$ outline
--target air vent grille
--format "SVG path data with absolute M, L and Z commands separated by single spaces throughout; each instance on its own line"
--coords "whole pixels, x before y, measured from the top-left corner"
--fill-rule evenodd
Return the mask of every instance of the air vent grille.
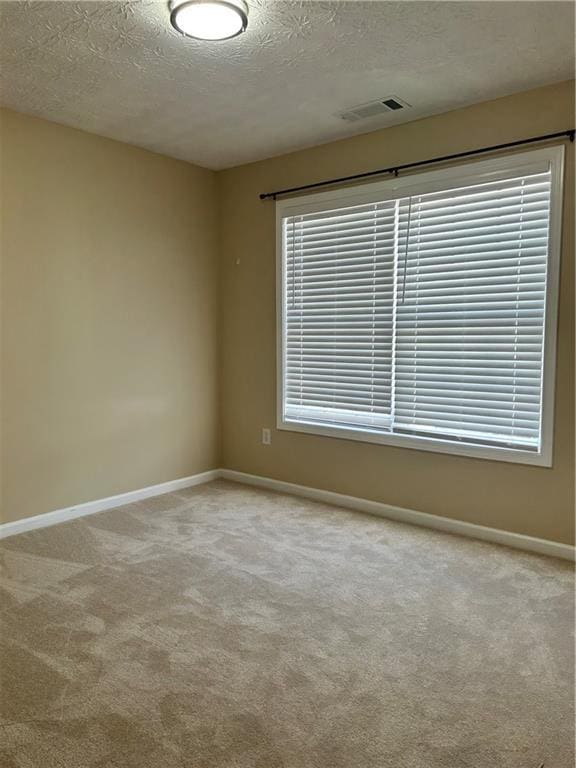
M 393 98 L 389 98 L 382 101 L 383 104 L 391 110 L 394 111 L 399 110 L 404 108 L 404 105 L 397 100 Z
M 391 112 L 397 111 L 411 107 L 408 103 L 395 96 L 390 96 L 356 106 L 339 115 L 340 118 L 349 122 L 353 122 L 381 116 Z

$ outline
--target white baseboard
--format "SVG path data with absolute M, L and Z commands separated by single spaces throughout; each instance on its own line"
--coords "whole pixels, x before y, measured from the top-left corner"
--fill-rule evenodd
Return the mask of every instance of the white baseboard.
M 360 498 L 231 470 L 223 469 L 219 473 L 222 478 L 241 483 L 264 488 L 367 513 L 401 522 L 425 527 L 506 546 L 538 554 L 556 557 L 572 561 L 575 559 L 575 548 L 569 545 L 493 528 L 389 505 Z
M 217 469 L 191 476 L 50 512 L 0 525 L 0 539 L 67 521 L 181 489 L 205 483 L 221 478 L 236 482 L 264 488 L 366 513 L 401 522 L 425 527 L 539 554 L 556 557 L 571 561 L 575 560 L 575 548 L 569 545 L 425 513 L 333 492 L 226 469 Z
M 0 524 L 0 539 L 36 529 L 45 527 L 121 506 L 141 500 L 201 484 L 217 479 L 220 475 L 220 470 L 212 470 L 206 472 L 105 498 L 84 503 L 11 522 Z

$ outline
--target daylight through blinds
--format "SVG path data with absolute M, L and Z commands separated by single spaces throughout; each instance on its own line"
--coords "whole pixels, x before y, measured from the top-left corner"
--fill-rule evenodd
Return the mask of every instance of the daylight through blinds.
M 550 170 L 489 181 L 471 179 L 459 188 L 290 216 L 283 219 L 284 299 L 283 335 L 284 419 L 289 421 L 539 451 L 541 426 L 543 357 L 551 186 Z

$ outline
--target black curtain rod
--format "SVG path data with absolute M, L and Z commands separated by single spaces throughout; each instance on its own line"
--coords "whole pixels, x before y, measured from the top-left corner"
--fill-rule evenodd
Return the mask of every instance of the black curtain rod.
M 270 199 L 275 199 L 279 196 L 311 189 L 315 189 L 323 187 L 371 177 L 388 173 L 398 175 L 399 171 L 481 154 L 519 146 L 562 138 L 569 138 L 572 143 L 575 137 L 575 128 L 564 131 L 525 139 L 458 153 L 376 170 L 332 179 L 295 187 L 278 190 L 272 192 L 262 193 L 259 196 L 261 200 Z

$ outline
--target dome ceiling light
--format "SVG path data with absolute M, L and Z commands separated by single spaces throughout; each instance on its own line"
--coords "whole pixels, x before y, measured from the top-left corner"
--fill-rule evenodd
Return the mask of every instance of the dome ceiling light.
M 171 23 L 176 30 L 185 35 L 195 39 L 213 41 L 230 39 L 245 31 L 248 21 L 248 7 L 244 0 L 171 0 L 169 5 Z

